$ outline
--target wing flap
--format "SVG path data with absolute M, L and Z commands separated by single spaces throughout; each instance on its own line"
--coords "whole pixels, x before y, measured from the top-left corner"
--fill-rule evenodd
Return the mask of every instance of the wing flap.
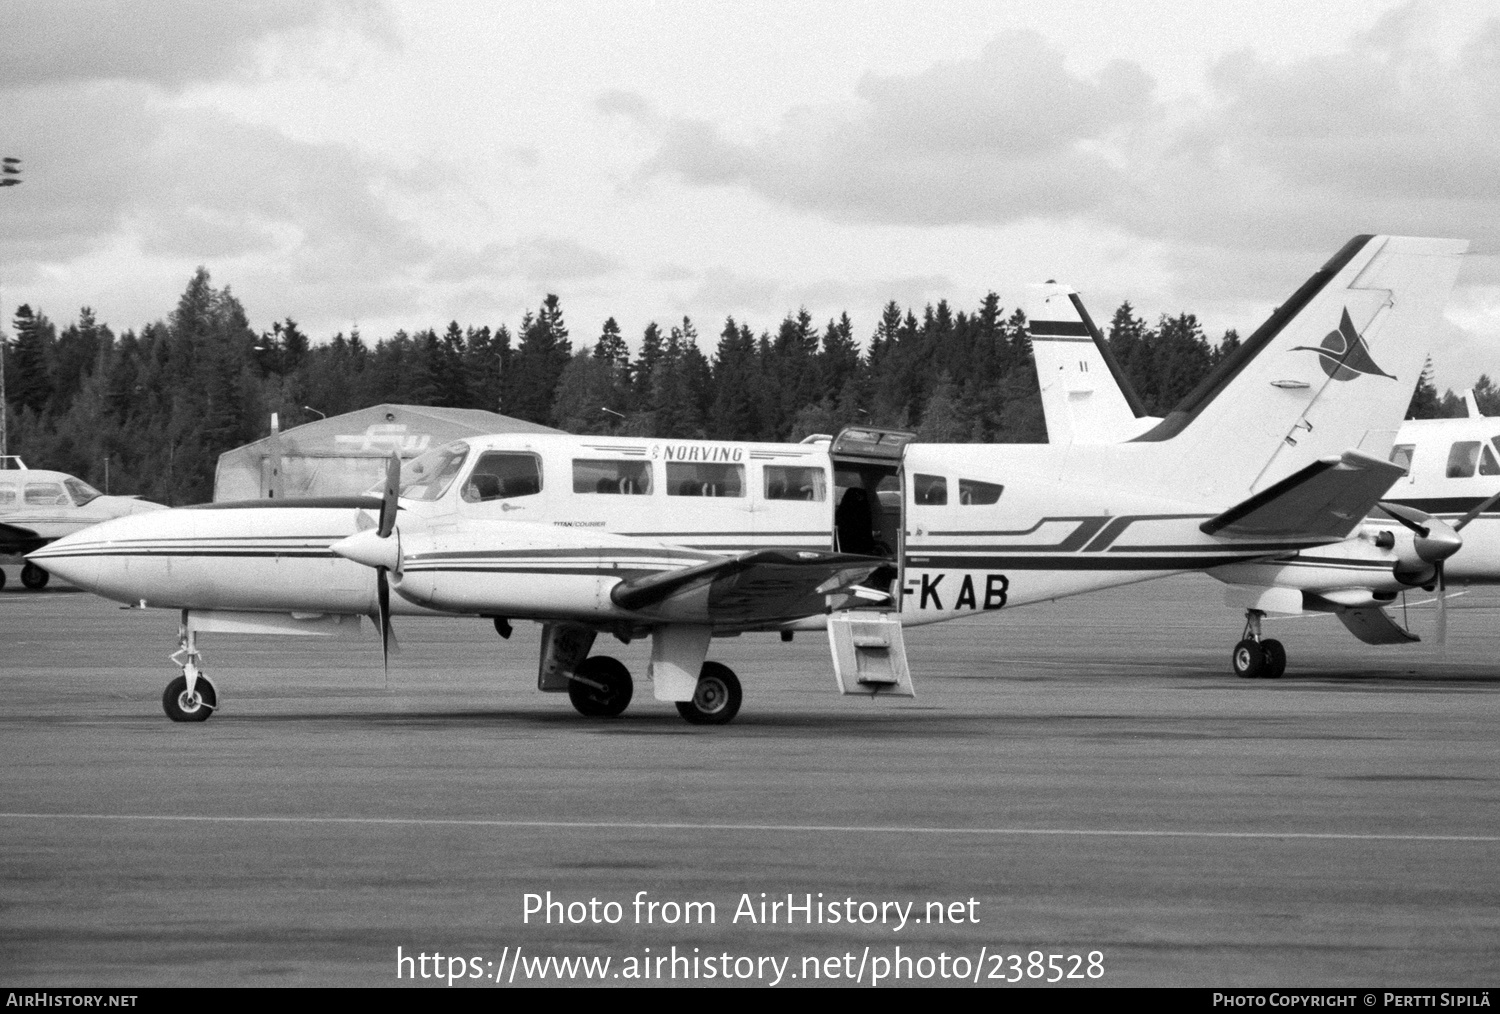
M 1345 538 L 1362 522 L 1405 470 L 1400 466 L 1351 449 L 1338 458 L 1322 458 L 1202 524 L 1200 528 L 1205 534 L 1254 537 L 1303 537 L 1336 540 Z
M 754 551 L 677 570 L 621 582 L 611 590 L 611 600 L 621 608 L 679 621 L 702 621 L 732 625 L 801 618 L 825 610 L 825 596 L 847 592 L 888 562 L 882 559 L 834 552 L 779 548 Z

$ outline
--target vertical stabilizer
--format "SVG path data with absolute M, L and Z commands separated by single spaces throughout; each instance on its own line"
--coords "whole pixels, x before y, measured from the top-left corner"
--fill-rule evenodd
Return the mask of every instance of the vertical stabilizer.
M 1025 308 L 1030 340 L 1037 371 L 1049 444 L 1107 444 L 1132 439 L 1162 421 L 1148 415 L 1074 289 L 1052 282 L 1027 287 L 1028 302 Z
M 1265 489 L 1323 457 L 1354 450 L 1385 458 L 1414 390 L 1468 243 L 1460 240 L 1361 235 L 1349 243 L 1305 283 L 1159 424 L 1135 439 L 1137 443 L 1168 442 L 1174 447 L 1161 478 L 1166 485 L 1229 502 Z

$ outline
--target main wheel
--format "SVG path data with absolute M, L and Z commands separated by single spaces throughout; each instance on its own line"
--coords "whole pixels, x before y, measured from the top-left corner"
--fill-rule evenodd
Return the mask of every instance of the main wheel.
M 0 568 L 0 589 L 4 588 L 6 581 L 6 575 L 3 569 L 4 568 Z
M 586 717 L 616 717 L 626 710 L 633 696 L 633 682 L 627 668 L 614 657 L 602 656 L 589 656 L 577 667 L 576 675 L 582 679 L 570 680 L 568 690 L 570 700 L 577 711 Z M 590 686 L 584 679 L 600 686 Z
M 21 574 L 22 585 L 31 590 L 40 590 L 46 586 L 50 578 L 49 572 L 28 561 L 23 567 Z
M 1246 638 L 1237 644 L 1232 653 L 1232 666 L 1235 674 L 1243 678 L 1253 678 L 1261 676 L 1266 666 L 1266 657 L 1259 642 Z
M 164 711 L 171 720 L 179 722 L 203 722 L 210 717 L 217 705 L 216 691 L 211 682 L 200 673 L 195 681 L 194 694 L 188 695 L 186 677 L 181 675 L 169 682 L 164 692 L 162 700 Z
M 1273 639 L 1262 639 L 1260 644 L 1265 660 L 1265 669 L 1261 674 L 1262 678 L 1280 678 L 1285 671 L 1287 658 L 1285 649 L 1280 641 Z
M 678 702 L 676 706 L 681 716 L 691 724 L 726 724 L 734 718 L 741 706 L 742 692 L 738 678 L 732 670 L 718 662 L 706 661 L 701 669 L 694 696 L 690 701 Z

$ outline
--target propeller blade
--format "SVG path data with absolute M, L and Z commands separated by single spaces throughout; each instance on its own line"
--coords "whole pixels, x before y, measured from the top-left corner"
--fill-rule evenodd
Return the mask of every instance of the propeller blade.
M 1437 626 L 1435 636 L 1441 652 L 1445 652 L 1447 633 L 1447 601 L 1444 563 L 1440 561 L 1435 564 L 1437 571 L 1437 591 L 1438 595 L 1437 610 Z
M 1430 520 L 1429 516 L 1419 511 L 1395 503 L 1379 502 L 1378 508 L 1402 525 L 1419 536 L 1425 538 L 1430 534 L 1428 527 L 1423 522 Z
M 1497 493 L 1482 502 L 1472 509 L 1451 526 L 1457 531 L 1461 529 L 1500 501 L 1500 492 Z
M 385 487 L 383 491 L 381 511 L 377 530 L 380 538 L 387 538 L 394 528 L 398 506 L 397 499 L 400 486 L 401 461 L 398 455 L 393 451 L 387 465 Z
M 387 671 L 389 664 L 391 635 L 390 616 L 390 594 L 387 573 L 385 568 L 381 567 L 377 569 L 377 590 L 378 616 L 383 656 L 383 662 Z

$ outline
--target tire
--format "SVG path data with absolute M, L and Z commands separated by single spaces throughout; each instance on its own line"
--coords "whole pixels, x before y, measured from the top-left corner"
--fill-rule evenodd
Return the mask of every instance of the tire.
M 196 701 L 186 699 L 187 687 L 186 677 L 181 675 L 169 682 L 163 694 L 162 702 L 164 711 L 171 720 L 178 722 L 205 722 L 213 713 L 217 705 L 216 690 L 210 681 L 200 673 L 195 682 Z
M 1285 649 L 1280 641 L 1273 639 L 1264 639 L 1259 643 L 1265 659 L 1265 669 L 1261 674 L 1262 678 L 1279 679 L 1285 671 L 1287 658 Z
M 21 580 L 24 587 L 31 590 L 40 590 L 48 584 L 50 577 L 49 572 L 33 563 L 27 562 L 23 567 L 21 574 Z
M 571 703 L 580 714 L 589 717 L 616 717 L 625 711 L 633 697 L 633 681 L 625 665 L 612 657 L 599 655 L 586 658 L 577 668 L 576 675 L 604 686 L 600 689 L 575 679 L 569 681 L 568 692 Z
M 4 570 L 0 567 L 0 591 L 5 587 L 6 579 L 6 575 Z
M 742 703 L 742 691 L 738 678 L 732 670 L 718 662 L 708 661 L 703 664 L 693 700 L 676 703 L 679 714 L 689 723 L 697 725 L 721 725 L 729 723 L 736 715 Z
M 1260 643 L 1248 638 L 1239 642 L 1234 649 L 1231 657 L 1233 672 L 1243 678 L 1256 678 L 1262 675 L 1266 666 L 1266 657 Z

